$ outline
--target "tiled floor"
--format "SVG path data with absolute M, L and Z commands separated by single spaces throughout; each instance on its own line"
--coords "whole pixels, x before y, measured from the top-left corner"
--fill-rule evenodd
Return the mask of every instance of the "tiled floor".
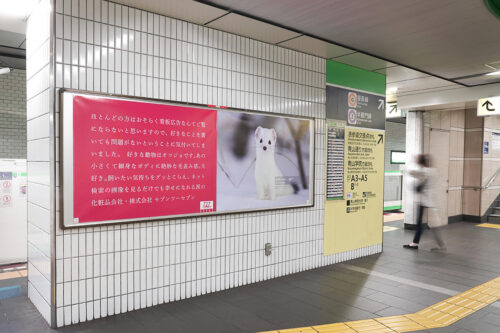
M 411 239 L 412 233 L 401 228 L 384 233 L 384 253 L 340 264 L 204 296 L 67 327 L 55 331 L 66 332 L 252 332 L 317 325 L 413 313 L 492 279 L 500 276 L 500 229 L 480 228 L 468 223 L 457 223 L 446 227 L 443 234 L 449 251 L 442 253 L 430 252 L 433 240 L 429 233 L 425 233 L 419 251 L 401 249 L 401 245 Z M 51 332 L 25 296 L 0 300 L 0 332 Z M 431 332 L 500 332 L 500 305 L 496 302 L 447 327 L 427 330 Z M 7 284 L 25 284 L 24 277 L 0 281 L 0 288 Z M 401 227 L 402 221 L 394 221 L 385 225 Z
M 27 275 L 27 270 L 25 269 L 21 270 L 6 271 L 0 272 L 0 280 L 12 279 L 22 277 L 26 277 Z
M 384 223 L 396 221 L 403 220 L 404 218 L 404 213 L 398 212 L 385 212 L 383 216 L 384 216 Z

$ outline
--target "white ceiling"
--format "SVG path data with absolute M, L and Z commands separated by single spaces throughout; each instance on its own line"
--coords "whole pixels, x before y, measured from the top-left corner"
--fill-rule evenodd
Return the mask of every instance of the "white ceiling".
M 309 36 L 301 35 L 298 37 L 281 42 L 277 45 L 297 50 L 302 52 L 316 55 L 328 59 L 338 57 L 349 54 L 351 54 L 355 51 L 340 46 L 325 42 L 321 40 Z
M 491 14 L 481 0 L 414 0 L 410 1 L 388 0 L 355 1 L 351 0 L 254 0 L 250 1 L 236 0 L 212 0 L 204 2 L 220 6 L 226 9 L 241 13 L 286 27 L 348 47 L 366 52 L 372 55 L 449 79 L 484 73 L 491 71 L 483 64 L 500 60 L 500 21 Z
M 256 39 L 387 75 L 387 89 L 398 88 L 398 95 L 410 94 L 431 89 L 449 89 L 462 87 L 457 83 L 472 85 L 497 82 L 499 77 L 473 75 L 490 71 L 483 64 L 500 60 L 500 32 L 500 20 L 495 19 L 486 9 L 481 0 L 414 0 L 410 1 L 388 0 L 355 1 L 351 0 L 254 0 L 250 1 L 230 0 L 195 1 L 191 0 L 116 0 L 115 2 Z M 0 14 L 0 30 L 24 34 L 25 21 L 5 21 Z M 0 45 L 15 45 L 19 40 L 19 35 L 8 35 L 0 31 Z M 466 76 L 455 83 L 448 79 Z
M 205 25 L 209 27 L 225 31 L 229 31 L 238 35 L 253 38 L 262 41 L 274 44 L 300 36 L 298 33 L 263 22 L 259 21 L 240 15 L 232 13 L 229 13 Z
M 174 18 L 182 19 L 186 21 L 203 25 L 227 13 L 227 11 L 219 9 L 215 7 L 190 0 L 119 0 L 114 2 L 164 15 Z
M 26 63 L 25 58 L 26 40 L 25 36 L 26 32 L 26 18 L 22 17 L 13 17 L 3 12 L 0 5 L 0 68 L 5 67 L 20 69 L 26 69 Z

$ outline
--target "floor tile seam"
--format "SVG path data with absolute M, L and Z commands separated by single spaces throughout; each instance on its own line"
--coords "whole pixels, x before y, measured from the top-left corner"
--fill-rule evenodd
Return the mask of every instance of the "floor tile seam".
M 395 276 L 392 276 L 388 274 L 375 271 L 369 271 L 366 269 L 361 269 L 356 266 L 345 264 L 340 264 L 347 268 L 370 276 L 372 275 L 390 280 L 401 283 L 401 284 L 408 285 L 432 291 L 438 293 L 446 295 L 453 296 L 457 294 L 457 291 L 437 286 L 426 283 Z
M 339 300 L 329 297 L 324 294 L 318 293 L 319 292 L 309 290 L 302 287 L 296 287 L 306 292 L 312 293 L 326 298 L 352 307 L 357 307 L 352 304 L 350 304 L 346 303 L 341 300 Z M 370 301 L 378 303 L 382 305 L 388 305 L 386 304 L 381 302 L 364 296 L 353 294 L 346 292 L 347 293 L 351 296 L 358 298 L 356 299 L 362 298 L 363 300 Z M 389 307 L 391 306 L 387 306 L 382 309 L 378 310 L 380 311 Z M 368 310 L 360 309 L 361 310 L 367 311 Z
M 421 265 L 426 269 L 431 269 L 435 272 L 450 274 L 451 273 L 447 273 L 443 271 L 445 270 L 451 270 L 451 268 L 439 268 L 435 269 L 435 267 L 431 265 L 425 263 Z M 488 279 L 490 279 L 496 277 L 500 272 L 500 271 L 495 272 L 482 269 L 481 268 L 482 271 L 491 273 L 489 277 L 483 273 L 481 273 L 482 276 Z M 455 273 L 459 274 L 458 277 L 473 280 L 475 280 L 467 277 L 461 276 L 462 271 L 464 270 L 459 270 L 458 266 L 457 268 L 453 268 L 453 273 Z M 466 266 L 462 265 L 462 267 L 466 267 L 472 271 L 476 271 L 479 269 L 476 267 Z M 397 264 L 404 265 L 408 268 L 414 268 L 414 266 L 403 264 L 405 263 L 399 263 Z M 380 265 L 382 266 L 388 265 L 392 265 L 395 263 L 389 263 L 385 264 Z M 395 273 L 402 271 L 406 270 L 399 270 Z M 482 281 L 478 280 L 477 282 L 479 283 Z M 410 272 L 409 269 L 405 271 Z M 382 272 L 382 273 L 389 274 L 389 273 Z M 376 267 L 373 268 L 376 269 Z
M 446 267 L 452 266 L 453 267 L 448 269 L 452 269 L 457 270 L 457 272 L 463 271 L 457 266 L 466 267 L 472 271 L 481 270 L 485 272 L 489 273 L 494 276 L 498 276 L 500 272 L 497 267 L 497 271 L 492 271 L 482 268 L 477 265 L 477 261 L 471 261 L 464 265 L 464 261 L 463 257 L 459 257 L 453 258 L 447 257 Z M 405 267 L 415 269 L 413 265 L 408 264 L 408 258 L 406 257 L 394 260 L 392 256 L 392 258 L 389 262 L 381 263 L 377 263 L 377 265 L 373 267 L 370 267 L 370 269 L 376 269 L 376 266 L 385 266 L 397 264 Z M 431 266 L 436 262 L 424 262 L 419 264 L 425 269 L 435 270 L 435 266 Z M 408 271 L 407 269 L 405 270 L 399 270 L 402 271 Z M 443 269 L 439 268 L 439 272 Z M 359 267 L 366 268 L 366 267 L 359 266 Z M 473 259 L 478 259 L 476 258 L 470 258 Z M 452 261 L 449 259 L 453 259 Z M 419 267 L 419 271 L 421 270 Z M 431 254 L 431 252 L 428 253 Z
M 452 295 L 451 291 L 452 292 L 457 293 L 460 291 L 457 291 L 434 285 L 424 282 L 408 279 L 404 277 L 396 276 L 374 270 L 369 270 L 365 268 L 352 265 L 343 264 L 341 265 L 354 267 L 355 271 L 361 272 L 364 269 L 363 274 L 372 275 L 377 275 L 380 277 L 392 280 L 399 281 L 403 284 L 411 286 L 416 286 L 413 284 L 423 284 L 428 285 L 434 288 L 438 288 L 443 290 L 447 289 L 449 293 L 443 293 L 448 295 Z M 469 289 L 465 289 L 470 291 L 470 289 L 478 286 L 476 284 L 472 286 L 462 286 Z M 454 281 L 450 281 L 444 280 L 443 281 L 455 284 L 458 283 Z M 438 292 L 433 289 L 423 288 L 431 291 Z M 477 283 L 485 283 L 481 281 L 477 281 Z M 493 277 L 489 277 L 489 279 L 496 279 Z M 406 283 L 410 281 L 412 283 Z

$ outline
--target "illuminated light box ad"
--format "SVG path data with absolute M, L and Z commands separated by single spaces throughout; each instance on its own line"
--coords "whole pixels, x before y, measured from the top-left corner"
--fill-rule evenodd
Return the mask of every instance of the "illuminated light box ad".
M 185 104 L 167 103 L 160 101 L 63 91 L 61 95 L 62 139 L 63 225 L 67 227 L 97 224 L 155 220 L 186 216 L 192 216 L 307 206 L 313 205 L 313 149 L 314 127 L 311 119 L 278 116 L 260 113 Z

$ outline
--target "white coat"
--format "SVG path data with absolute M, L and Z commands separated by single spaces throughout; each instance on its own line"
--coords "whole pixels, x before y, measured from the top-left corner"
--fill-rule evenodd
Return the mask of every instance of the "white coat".
M 436 189 L 437 182 L 435 169 L 431 168 L 423 167 L 418 166 L 418 167 L 414 169 L 410 169 L 408 172 L 409 175 L 415 178 L 414 189 L 416 195 L 416 199 L 423 207 L 433 208 L 437 206 L 437 200 L 436 195 L 437 187 Z M 425 184 L 422 191 L 418 193 L 416 191 L 416 186 L 421 183 L 425 182 Z

